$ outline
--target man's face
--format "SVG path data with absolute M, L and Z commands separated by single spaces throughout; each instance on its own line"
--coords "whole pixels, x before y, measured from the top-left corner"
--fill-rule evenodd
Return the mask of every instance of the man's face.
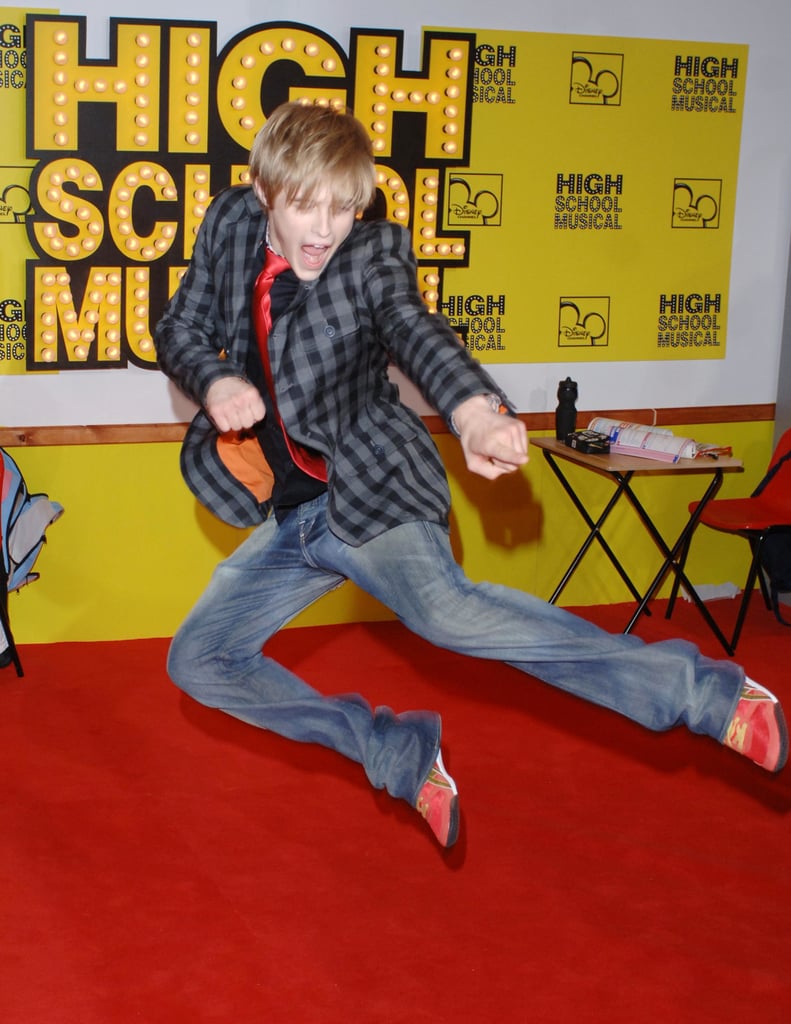
M 269 242 L 272 248 L 287 259 L 299 280 L 308 281 L 318 278 L 331 258 L 349 234 L 355 221 L 356 210 L 352 207 L 338 209 L 334 205 L 329 190 L 322 189 L 308 202 L 303 202 L 298 194 L 292 203 L 286 203 L 282 193 L 276 197 L 275 203 L 267 208 L 269 229 Z M 259 199 L 263 200 L 260 190 L 256 187 Z

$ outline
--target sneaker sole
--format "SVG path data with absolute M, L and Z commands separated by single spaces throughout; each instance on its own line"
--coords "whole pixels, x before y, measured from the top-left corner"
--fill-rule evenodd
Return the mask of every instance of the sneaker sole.
M 454 795 L 453 799 L 451 803 L 448 833 L 447 841 L 444 848 L 449 848 L 453 846 L 458 839 L 460 819 L 459 808 L 459 800 L 458 795 Z
M 450 812 L 447 838 L 443 848 L 449 848 L 454 845 L 458 838 L 460 818 L 458 790 L 454 779 L 448 772 L 443 763 L 441 750 L 438 750 L 435 760 L 437 766 L 450 785 L 453 796 L 450 807 Z
M 776 766 L 770 770 L 774 773 L 781 771 L 786 765 L 788 757 L 788 747 L 789 747 L 787 726 L 784 714 L 780 702 L 775 702 L 775 719 L 777 724 L 780 737 L 780 747 Z

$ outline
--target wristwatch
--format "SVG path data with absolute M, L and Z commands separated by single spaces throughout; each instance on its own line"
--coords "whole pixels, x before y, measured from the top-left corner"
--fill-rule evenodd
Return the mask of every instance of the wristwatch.
M 501 399 L 499 395 L 493 393 L 489 393 L 483 396 L 488 400 L 490 407 L 493 411 L 503 415 L 508 414 L 509 410 L 505 403 Z

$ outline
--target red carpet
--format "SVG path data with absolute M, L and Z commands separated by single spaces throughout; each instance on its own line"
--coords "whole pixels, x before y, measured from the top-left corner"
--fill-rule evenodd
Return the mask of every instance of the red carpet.
M 443 854 L 414 810 L 368 788 L 361 769 L 322 749 L 294 745 L 192 703 L 166 681 L 164 641 L 22 647 L 26 678 L 0 672 L 0 766 L 4 794 L 0 807 L 0 1020 L 5 1024 L 201 1024 L 492 1022 L 766 1022 L 786 1022 L 791 1012 L 791 828 L 791 768 L 773 777 L 711 741 L 680 730 L 657 736 L 507 669 L 439 652 L 391 623 L 285 631 L 272 644 L 277 655 L 326 692 L 360 689 L 375 703 L 438 708 L 443 714 L 448 766 L 460 784 L 463 835 L 455 850 Z M 739 655 L 749 672 L 791 702 L 791 636 L 754 602 Z M 720 655 L 686 604 L 670 625 L 655 614 L 639 626 L 642 636 L 697 635 L 709 654 Z M 630 610 L 623 606 L 584 611 L 611 629 L 622 628 Z

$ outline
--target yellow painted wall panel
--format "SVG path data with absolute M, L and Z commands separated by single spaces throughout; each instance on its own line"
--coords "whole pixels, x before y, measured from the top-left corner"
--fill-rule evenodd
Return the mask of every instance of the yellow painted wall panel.
M 42 579 L 10 596 L 11 619 L 17 643 L 101 640 L 171 635 L 205 586 L 215 564 L 238 545 L 245 533 L 223 525 L 199 506 L 180 478 L 177 443 L 19 448 L 13 452 L 32 492 L 44 492 L 64 506 L 65 514 L 52 526 L 37 565 Z M 585 534 L 585 526 L 536 449 L 520 474 L 491 483 L 467 473 L 457 441 L 447 434 L 436 438 L 450 475 L 453 499 L 452 534 L 454 550 L 471 578 L 509 584 L 548 598 Z M 747 467 L 745 473 L 726 475 L 721 496 L 746 496 L 761 476 L 772 449 L 772 423 L 675 427 L 675 431 L 703 441 L 731 443 Z M 695 583 L 741 582 L 746 572 L 746 545 L 701 528 L 692 551 L 689 574 Z M 628 600 L 628 592 L 603 555 L 593 549 L 562 596 L 561 604 L 589 604 Z M 640 480 L 636 490 L 657 513 L 657 520 L 669 537 L 680 530 L 688 501 L 700 496 L 701 481 L 666 478 Z M 625 504 L 612 515 L 608 535 L 641 586 L 649 582 L 659 554 Z M 388 610 L 349 584 L 321 601 L 297 620 L 300 625 L 390 618 Z M 592 508 L 609 497 L 609 482 L 583 470 L 577 483 Z

